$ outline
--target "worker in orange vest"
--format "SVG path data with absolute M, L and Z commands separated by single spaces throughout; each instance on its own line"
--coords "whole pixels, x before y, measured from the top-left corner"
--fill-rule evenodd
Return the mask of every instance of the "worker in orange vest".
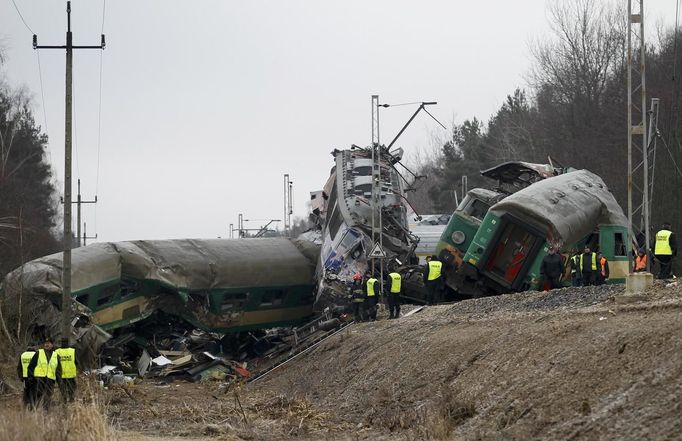
M 609 276 L 609 268 L 608 261 L 603 254 L 598 254 L 598 258 L 597 285 L 602 285 L 608 280 Z
M 647 256 L 644 248 L 640 248 L 637 255 L 635 259 L 635 263 L 634 272 L 645 272 L 647 269 Z

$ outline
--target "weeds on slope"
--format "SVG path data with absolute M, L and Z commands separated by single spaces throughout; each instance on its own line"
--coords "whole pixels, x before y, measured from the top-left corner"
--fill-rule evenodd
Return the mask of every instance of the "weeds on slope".
M 10 407 L 4 407 L 0 409 L 0 441 L 116 441 L 120 439 L 119 435 L 108 422 L 104 412 L 104 403 L 103 396 L 99 387 L 94 381 L 84 381 L 79 384 L 81 397 L 77 402 L 66 406 L 56 402 L 59 398 L 59 393 L 54 393 L 52 409 L 48 413 L 41 409 L 34 411 L 24 409 L 17 398 L 16 404 Z

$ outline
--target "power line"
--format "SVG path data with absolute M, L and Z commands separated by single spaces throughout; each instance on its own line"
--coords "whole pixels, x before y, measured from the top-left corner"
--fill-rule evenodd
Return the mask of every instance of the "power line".
M 35 34 L 34 33 L 25 20 L 18 7 L 15 1 L 16 0 L 12 0 L 13 5 L 19 16 L 21 20 L 27 29 L 31 34 Z
M 49 132 L 46 113 L 46 108 L 43 83 L 40 56 L 40 50 L 36 50 L 38 66 L 41 92 L 42 107 L 44 120 L 44 126 L 45 132 L 48 136 L 47 149 L 48 157 L 51 164 L 51 152 L 50 143 Z
M 678 174 L 682 177 L 682 171 L 678 165 L 666 141 L 665 142 L 665 138 L 661 137 L 661 138 L 674 166 Z M 678 144 L 679 146 L 679 142 L 678 140 Z
M 96 184 L 95 197 L 98 193 L 100 168 L 101 148 L 101 126 L 102 104 L 102 93 L 103 71 L 103 51 L 100 51 L 99 81 L 99 92 L 98 115 L 98 124 L 97 147 L 97 156 L 96 179 Z M 104 34 L 105 17 L 106 9 L 106 0 L 103 0 L 101 34 Z M 95 231 L 97 231 L 97 205 L 95 205 L 94 215 Z

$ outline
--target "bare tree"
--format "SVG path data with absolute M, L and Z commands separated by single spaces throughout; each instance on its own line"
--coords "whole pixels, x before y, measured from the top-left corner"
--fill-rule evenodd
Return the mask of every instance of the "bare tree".
M 550 26 L 554 38 L 538 40 L 529 48 L 536 62 L 529 75 L 533 86 L 537 90 L 550 86 L 553 90 L 557 99 L 564 104 L 572 104 L 582 101 L 586 103 L 598 103 L 603 96 L 610 75 L 621 66 L 625 59 L 626 15 L 621 5 L 605 0 L 556 0 L 549 5 Z

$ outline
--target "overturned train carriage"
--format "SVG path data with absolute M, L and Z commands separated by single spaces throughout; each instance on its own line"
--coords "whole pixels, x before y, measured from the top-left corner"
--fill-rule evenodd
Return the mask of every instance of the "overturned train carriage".
M 627 220 L 617 202 L 600 177 L 586 170 L 578 170 L 537 182 L 499 201 L 490 208 L 468 247 L 460 265 L 448 274 L 447 284 L 453 289 L 464 296 L 476 296 L 541 288 L 540 265 L 550 246 L 561 248 L 564 261 L 588 244 L 593 250 L 597 249 L 609 260 L 611 273 L 610 282 L 621 282 L 627 272 L 627 254 L 630 248 L 627 238 Z M 568 281 L 568 273 L 563 281 Z
M 256 239 L 167 240 L 100 243 L 72 250 L 72 293 L 75 300 L 74 306 L 100 330 L 113 331 L 162 314 L 174 317 L 190 325 L 204 330 L 223 333 L 295 324 L 312 314 L 315 266 L 319 255 L 319 246 L 306 241 L 277 238 Z M 35 332 L 59 336 L 59 312 L 62 289 L 62 254 L 58 253 L 29 262 L 8 275 L 1 286 L 6 303 L 18 302 L 23 295 L 24 315 L 30 313 Z

